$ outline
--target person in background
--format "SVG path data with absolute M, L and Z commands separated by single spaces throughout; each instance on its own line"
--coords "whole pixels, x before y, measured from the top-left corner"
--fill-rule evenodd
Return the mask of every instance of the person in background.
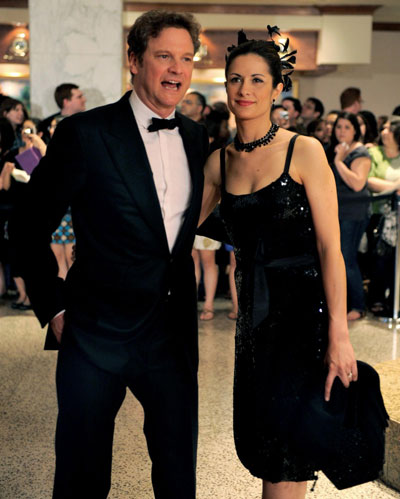
M 322 145 L 326 145 L 326 129 L 325 120 L 321 119 L 317 119 L 315 120 L 310 122 L 307 126 L 307 135 L 315 138 L 320 141 Z
M 384 125 L 388 120 L 389 116 L 387 115 L 380 115 L 379 117 L 378 115 L 377 121 L 378 137 L 379 137 Z M 393 114 L 394 116 L 394 113 Z
M 271 122 L 276 124 L 282 128 L 287 129 L 290 127 L 289 117 L 289 113 L 288 112 L 283 105 L 276 105 L 274 104 L 271 109 Z
M 28 118 L 28 114 L 25 109 L 24 105 L 19 100 L 8 97 L 4 99 L 0 106 L 0 117 L 5 117 L 9 121 L 13 128 L 14 134 L 14 142 L 11 149 L 17 149 L 20 147 L 24 147 L 24 143 L 21 136 L 21 131 L 24 120 Z
M 349 113 L 356 114 L 360 112 L 362 108 L 362 104 L 363 102 L 361 96 L 361 89 L 354 87 L 348 87 L 341 93 L 340 98 L 341 110 Z
M 377 245 L 372 258 L 371 284 L 369 290 L 369 299 L 371 311 L 376 314 L 380 315 L 393 316 L 394 263 L 394 256 L 397 237 L 396 211 L 392 209 L 391 200 L 382 205 L 374 207 L 374 217 L 378 217 L 380 221 L 376 229 L 378 237 Z M 393 116 L 384 124 L 381 134 L 381 145 L 369 148 L 372 164 L 368 179 L 368 188 L 375 193 L 381 193 L 385 191 L 394 191 L 400 189 L 400 116 Z
M 398 106 L 396 106 L 393 111 L 392 114 L 394 116 L 400 116 L 400 105 Z
M 39 123 L 38 128 L 38 132 L 42 134 L 43 140 L 47 143 L 50 139 L 49 128 L 53 119 L 58 116 L 67 117 L 86 110 L 86 98 L 79 86 L 73 83 L 63 83 L 56 87 L 54 94 L 54 98 L 58 107 L 59 107 L 60 111 L 46 118 Z
M 371 131 L 371 127 L 370 123 L 366 117 L 366 116 L 361 112 L 357 114 L 357 118 L 360 128 L 361 135 L 360 138 L 360 142 L 361 142 L 368 148 L 369 148 L 375 145 L 374 142 L 376 139 L 377 135 L 376 135 Z
M 334 126 L 331 143 L 327 155 L 335 177 L 338 197 L 341 246 L 346 268 L 348 296 L 348 309 L 347 318 L 350 322 L 364 317 L 366 308 L 362 277 L 357 258 L 357 254 L 361 239 L 369 221 L 369 205 L 367 201 L 369 197 L 369 192 L 367 188 L 367 178 L 372 163 L 367 149 L 360 141 L 361 132 L 356 115 L 346 112 L 340 112 Z M 367 202 L 357 202 L 363 199 Z
M 26 185 L 30 177 L 18 163 L 18 155 L 34 147 L 38 149 L 43 157 L 46 151 L 46 146 L 42 139 L 38 136 L 35 124 L 32 120 L 28 119 L 23 122 L 21 130 L 21 134 L 22 146 L 17 149 L 11 149 L 5 157 L 5 162 L 0 176 L 2 189 L 8 191 L 10 204 L 15 207 L 23 198 L 26 192 Z M 18 294 L 17 300 L 10 304 L 12 308 L 24 311 L 32 308 L 29 298 L 27 294 L 24 280 L 21 275 L 21 268 L 22 262 L 11 252 L 10 257 L 11 272 Z M 29 211 L 27 214 L 29 218 Z
M 196 234 L 192 252 L 192 257 L 194 262 L 197 287 L 199 288 L 203 269 L 203 277 L 205 296 L 205 301 L 199 318 L 203 321 L 208 321 L 214 319 L 214 300 L 218 282 L 218 267 L 216 263 L 216 252 L 221 246 L 221 242 Z M 195 121 L 204 124 L 204 119 L 203 114 L 206 104 L 206 100 L 204 96 L 198 92 L 192 92 L 187 93 L 181 103 L 180 107 L 182 114 Z M 214 113 L 208 123 L 208 128 L 212 128 L 213 135 L 219 135 L 220 123 L 217 127 L 213 118 L 216 118 L 218 113 Z M 210 143 L 215 142 L 215 137 L 209 136 Z
M 326 138 L 328 142 L 330 142 L 334 125 L 340 112 L 341 111 L 335 110 L 331 110 L 327 115 L 325 119 L 326 134 Z
M 287 97 L 282 100 L 282 104 L 288 113 L 289 115 L 289 126 L 288 130 L 296 132 L 302 134 L 306 134 L 305 128 L 302 124 L 300 116 L 302 112 L 302 106 L 300 100 L 294 97 Z
M 302 107 L 301 116 L 303 126 L 307 128 L 308 125 L 313 121 L 318 120 L 322 118 L 324 114 L 324 107 L 322 101 L 315 97 L 309 97 L 304 103 Z
M 186 94 L 180 105 L 180 110 L 182 114 L 195 121 L 199 123 L 204 123 L 204 116 L 203 114 L 207 104 L 204 96 L 200 92 L 192 91 Z
M 367 133 L 367 137 L 366 143 L 370 143 L 374 145 L 377 145 L 378 137 L 379 134 L 377 120 L 375 116 L 371 111 L 367 110 L 361 110 L 358 114 L 362 116 L 366 123 L 368 123 L 369 135 Z
M 69 270 L 72 266 L 73 260 L 73 250 L 76 242 L 72 224 L 71 210 L 69 206 L 68 209 L 56 231 L 52 235 L 51 248 L 57 260 L 59 271 L 58 276 L 63 279 L 65 279 Z M 49 127 L 50 138 L 52 137 L 58 125 L 64 118 L 62 115 L 54 117 Z

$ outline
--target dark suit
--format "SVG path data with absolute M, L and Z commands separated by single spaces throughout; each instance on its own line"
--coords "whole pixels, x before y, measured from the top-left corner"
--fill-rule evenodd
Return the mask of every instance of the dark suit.
M 66 321 L 57 368 L 57 384 L 59 415 L 56 442 L 57 461 L 54 497 L 106 498 L 109 487 L 113 422 L 128 386 L 141 402 L 145 411 L 145 432 L 153 465 L 153 485 L 157 498 L 194 498 L 194 475 L 197 433 L 197 324 L 196 291 L 191 250 L 201 205 L 203 178 L 202 168 L 206 159 L 208 144 L 205 129 L 183 116 L 180 130 L 189 165 L 192 183 L 192 196 L 173 250 L 169 250 L 157 195 L 145 149 L 130 106 L 128 93 L 119 102 L 70 117 L 60 123 L 44 158 L 33 174 L 29 186 L 29 195 L 11 227 L 11 235 L 25 263 L 23 274 L 34 309 L 43 327 L 59 310 L 66 309 Z M 65 283 L 57 277 L 57 265 L 49 246 L 50 236 L 70 204 L 76 238 L 76 260 Z M 28 209 L 30 223 L 23 224 Z

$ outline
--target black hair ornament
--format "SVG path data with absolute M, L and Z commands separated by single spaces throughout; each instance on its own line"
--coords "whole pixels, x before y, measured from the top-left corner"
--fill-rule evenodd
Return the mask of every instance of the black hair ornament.
M 273 39 L 274 35 L 282 36 L 281 35 L 277 26 L 273 26 L 267 25 L 267 29 L 270 40 L 265 42 L 278 53 L 285 53 L 283 56 L 279 56 L 281 61 L 282 69 L 283 91 L 289 91 L 292 87 L 292 82 L 290 76 L 294 70 L 294 65 L 296 62 L 296 58 L 297 50 L 291 51 L 290 53 L 286 53 L 289 47 L 289 38 L 286 39 L 285 43 L 281 43 L 277 44 Z M 238 46 L 247 42 L 257 41 L 253 39 L 249 41 L 243 29 L 238 32 L 238 45 L 232 45 L 227 48 L 227 52 L 229 53 Z M 226 61 L 229 56 L 225 56 Z

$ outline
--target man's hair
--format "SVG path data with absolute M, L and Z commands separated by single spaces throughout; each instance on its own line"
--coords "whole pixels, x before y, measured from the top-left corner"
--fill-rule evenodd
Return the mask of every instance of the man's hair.
M 301 114 L 302 110 L 302 106 L 300 100 L 296 98 L 292 97 L 285 97 L 282 101 L 288 100 L 292 102 L 295 110 L 298 111 L 299 114 Z
M 60 109 L 64 108 L 63 107 L 63 103 L 64 99 L 66 99 L 70 100 L 72 96 L 72 91 L 73 89 L 77 89 L 79 88 L 76 84 L 70 83 L 63 83 L 56 87 L 54 94 L 54 97 L 57 104 Z
M 201 27 L 192 14 L 158 10 L 151 10 L 138 17 L 130 30 L 127 38 L 128 48 L 128 58 L 133 53 L 138 59 L 140 64 L 143 59 L 143 55 L 147 48 L 149 39 L 157 37 L 163 29 L 173 27 L 187 30 L 192 40 L 195 54 L 200 46 L 199 36 Z
M 199 105 L 201 105 L 202 109 L 201 108 L 201 113 L 203 112 L 207 104 L 206 101 L 206 97 L 205 99 L 204 95 L 199 92 L 195 91 L 191 91 L 188 95 L 195 95 L 197 98 Z
M 306 100 L 313 102 L 315 111 L 319 113 L 319 115 L 317 119 L 322 117 L 324 114 L 324 106 L 322 102 L 322 101 L 317 98 L 313 97 L 310 97 Z
M 392 115 L 396 116 L 400 116 L 400 105 L 398 106 L 396 106 L 393 111 L 392 114 Z
M 340 96 L 340 100 L 341 108 L 342 110 L 349 107 L 355 103 L 356 101 L 360 101 L 361 99 L 361 91 L 359 88 L 353 87 L 348 87 L 342 92 Z

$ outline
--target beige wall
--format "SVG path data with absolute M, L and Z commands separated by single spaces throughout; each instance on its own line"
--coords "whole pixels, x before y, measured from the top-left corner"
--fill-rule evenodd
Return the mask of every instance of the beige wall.
M 336 72 L 320 77 L 299 77 L 299 97 L 302 101 L 310 96 L 316 96 L 324 102 L 327 111 L 334 108 L 340 108 L 339 97 L 342 90 L 349 86 L 355 86 L 361 88 L 364 102 L 364 109 L 370 110 L 376 114 L 390 114 L 394 107 L 400 104 L 400 32 L 384 32 L 374 31 L 372 37 L 372 47 L 371 64 L 354 65 L 341 65 Z

